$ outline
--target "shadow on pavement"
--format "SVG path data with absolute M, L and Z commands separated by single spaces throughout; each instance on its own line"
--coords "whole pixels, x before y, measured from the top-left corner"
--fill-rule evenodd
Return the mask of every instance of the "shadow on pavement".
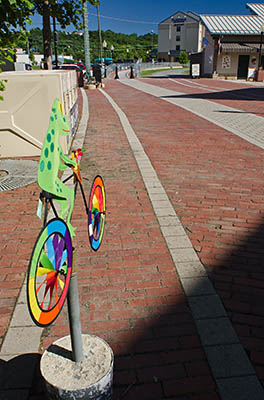
M 257 88 L 247 88 L 231 90 L 230 89 L 215 91 L 205 93 L 182 94 L 178 94 L 167 96 L 161 96 L 161 98 L 179 98 L 194 99 L 217 100 L 234 100 L 234 98 L 238 100 L 245 101 L 256 101 L 263 100 L 264 96 L 264 88 L 255 87 Z M 197 89 L 199 89 L 197 86 L 192 89 Z
M 185 400 L 220 400 L 210 366 L 209 366 L 187 302 L 184 296 L 178 290 L 171 294 L 171 304 L 164 304 L 162 297 L 157 297 L 147 316 L 143 315 L 131 320 L 132 325 L 130 331 L 122 331 L 113 334 L 115 359 L 114 366 L 114 391 L 113 400 L 133 400 L 137 399 L 148 400 L 176 399 Z M 221 261 L 214 265 L 213 262 L 206 265 L 207 273 L 223 303 L 242 344 L 258 375 L 261 380 L 264 357 L 264 313 L 263 309 L 264 297 L 264 252 L 263 248 L 264 226 L 261 226 L 249 236 L 236 235 L 236 244 L 230 243 Z M 40 354 L 26 354 L 6 362 L 2 360 L 0 366 L 1 385 L 0 400 L 6 400 L 46 400 L 45 386 L 39 370 Z M 220 373 L 224 378 L 236 376 L 237 361 L 227 360 L 226 365 L 219 365 Z M 203 290 L 202 283 L 191 290 L 190 295 L 195 295 Z M 35 373 L 33 376 L 32 369 L 35 364 Z M 198 311 L 202 317 L 203 309 Z M 224 327 L 221 334 L 225 335 Z M 142 307 L 142 312 L 147 312 Z M 222 230 L 221 225 L 217 229 Z
M 39 364 L 41 355 L 36 353 L 28 353 L 16 357 L 7 361 L 0 359 L 0 400 L 28 400 L 31 396 L 35 396 L 31 398 L 38 399 L 38 394 L 41 394 L 41 400 L 46 400 L 44 395 L 45 389 L 44 384 L 40 378 Z
M 115 386 L 115 400 L 150 399 L 179 399 L 200 399 L 219 399 L 215 385 L 194 324 L 187 303 L 180 299 L 175 303 L 153 318 L 151 322 L 146 321 L 144 331 L 136 340 L 127 343 L 127 355 L 116 355 L 114 380 Z M 242 237 L 236 236 L 236 244 L 230 245 L 222 259 L 221 263 L 205 265 L 208 275 L 222 301 L 240 341 L 253 365 L 263 386 L 264 380 L 263 370 L 264 360 L 264 251 L 263 247 L 264 235 L 264 225 L 248 236 Z M 236 368 L 241 368 L 227 360 L 225 365 L 219 367 L 223 378 L 237 376 Z M 191 295 L 195 295 L 199 287 L 195 287 Z M 202 319 L 203 310 L 199 310 Z M 225 335 L 224 329 L 222 335 Z

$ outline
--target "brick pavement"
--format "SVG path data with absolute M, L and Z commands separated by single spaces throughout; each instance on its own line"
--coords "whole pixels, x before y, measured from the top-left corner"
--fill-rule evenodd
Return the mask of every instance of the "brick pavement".
M 188 306 L 154 213 L 132 153 L 117 116 L 108 102 L 99 91 L 88 92 L 90 107 L 90 117 L 85 146 L 87 151 L 82 161 L 82 168 L 90 179 L 97 173 L 101 173 L 105 180 L 107 201 L 107 222 L 103 244 L 98 253 L 91 253 L 87 244 L 87 231 L 86 220 L 82 216 L 81 204 L 77 201 L 73 219 L 78 225 L 77 241 L 78 245 L 79 285 L 83 333 L 95 333 L 109 342 L 115 353 L 114 398 L 135 399 L 136 396 L 145 399 L 161 399 L 187 395 L 192 399 L 218 399 L 215 385 Z M 52 328 L 45 331 L 42 344 L 44 349 L 57 338 L 69 332 L 65 309 Z
M 11 318 L 14 307 L 23 282 L 25 278 L 28 262 L 31 252 L 30 244 L 33 245 L 41 225 L 35 215 L 36 206 L 39 192 L 37 184 L 31 184 L 29 186 L 11 191 L 7 191 L 1 192 L 0 213 L 0 238 L 0 313 L 0 341 L 1 345 Z
M 205 78 L 196 80 L 185 78 L 172 77 L 168 79 L 150 78 L 145 78 L 144 81 L 160 87 L 182 92 L 191 97 L 197 99 L 204 99 L 235 108 L 245 112 L 255 114 L 263 117 L 264 113 L 263 110 L 262 101 L 264 97 L 264 86 L 252 86 L 247 83 L 236 83 L 228 81 L 214 80 Z
M 263 238 L 263 213 L 262 209 L 263 199 L 263 150 L 200 118 L 174 106 L 169 107 L 158 99 L 154 100 L 144 93 L 134 90 L 127 97 L 126 90 L 119 85 L 109 85 L 107 89 L 127 115 L 154 166 L 154 167 L 202 262 L 206 267 L 209 275 L 228 312 L 234 327 L 255 367 L 260 379 L 263 380 L 263 333 L 264 323 L 262 306 L 263 296 L 263 251 L 261 245 Z M 149 83 L 173 89 L 176 85 L 166 80 L 148 79 Z M 217 83 L 224 86 L 225 82 Z M 243 103 L 246 111 L 247 104 Z M 151 114 L 151 118 L 145 117 Z
M 78 225 L 77 241 L 78 247 L 79 284 L 83 333 L 94 333 L 106 339 L 111 345 L 116 355 L 115 370 L 115 398 L 134 399 L 175 399 L 214 400 L 219 398 L 192 316 L 178 279 L 136 164 L 119 121 L 108 102 L 100 92 L 88 92 L 91 113 L 85 147 L 87 151 L 82 163 L 82 169 L 90 179 L 97 173 L 101 173 L 105 180 L 107 195 L 107 223 L 103 246 L 97 254 L 91 253 L 87 245 L 87 227 L 81 204 L 77 201 L 73 219 Z M 138 91 L 125 88 L 118 82 L 107 82 L 106 91 L 123 107 L 154 166 L 158 175 L 200 258 L 207 268 L 209 274 L 230 315 L 237 332 L 261 378 L 263 362 L 263 314 L 256 304 L 262 300 L 261 280 L 263 276 L 261 270 L 261 235 L 257 235 L 257 228 L 261 232 L 262 175 L 261 166 L 262 151 L 225 131 L 181 109 L 175 114 L 175 107 Z M 45 330 L 42 339 L 42 349 L 46 347 L 57 338 L 69 333 L 66 307 L 52 328 Z M 27 222 L 35 212 L 34 184 L 20 191 L 4 193 L 8 198 L 33 195 L 30 211 L 26 214 Z M 44 398 L 41 390 L 33 387 L 31 399 Z M 16 287 L 21 286 L 22 279 L 16 279 Z M 13 311 L 11 306 L 8 309 L 8 316 Z M 250 285 L 253 291 L 246 292 Z M 29 255 L 25 249 L 26 260 Z

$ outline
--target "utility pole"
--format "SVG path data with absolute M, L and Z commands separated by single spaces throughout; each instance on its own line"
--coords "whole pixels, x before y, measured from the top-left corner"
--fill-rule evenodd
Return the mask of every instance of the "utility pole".
M 85 56 L 85 60 L 86 70 L 87 80 L 88 84 L 92 82 L 91 75 L 90 51 L 89 35 L 88 24 L 88 1 L 86 0 L 83 4 L 83 11 L 84 31 L 84 42 Z
M 98 25 L 99 41 L 99 55 L 100 61 L 102 64 L 102 37 L 101 32 L 100 19 L 99 6 L 100 5 L 96 4 L 97 14 L 98 21 Z
M 55 63 L 55 68 L 58 69 L 58 62 L 57 45 L 58 39 L 57 35 L 56 26 L 56 19 L 54 15 L 53 16 L 53 29 L 54 43 L 54 47 Z

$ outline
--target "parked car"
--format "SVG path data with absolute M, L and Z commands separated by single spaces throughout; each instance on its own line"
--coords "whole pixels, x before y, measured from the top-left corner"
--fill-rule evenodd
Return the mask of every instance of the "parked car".
M 86 72 L 86 67 L 84 63 L 80 62 L 76 63 L 76 65 L 78 65 L 84 72 L 85 74 Z M 90 72 L 91 77 L 93 77 L 93 65 L 91 62 L 90 67 L 91 65 Z
M 77 64 L 62 64 L 58 66 L 59 69 L 70 70 L 83 71 L 82 67 L 81 69 Z
M 82 70 L 86 70 L 86 68 L 85 64 L 81 63 L 82 62 L 77 62 L 76 65 L 78 65 Z

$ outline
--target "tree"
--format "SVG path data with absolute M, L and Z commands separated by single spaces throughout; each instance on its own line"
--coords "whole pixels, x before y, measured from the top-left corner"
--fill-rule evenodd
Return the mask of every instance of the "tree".
M 186 51 L 181 51 L 180 54 L 179 58 L 179 62 L 182 64 L 187 64 L 189 60 Z
M 34 4 L 34 11 L 38 12 L 42 16 L 43 20 L 43 42 L 44 64 L 44 69 L 51 69 L 51 37 L 51 31 L 50 16 L 55 17 L 63 29 L 68 25 L 72 24 L 79 28 L 81 19 L 82 11 L 82 0 L 71 1 L 73 0 L 32 0 Z
M 12 61 L 10 54 L 12 55 L 13 49 L 18 41 L 27 38 L 26 28 L 26 24 L 31 22 L 30 16 L 33 15 L 32 9 L 33 7 L 32 3 L 28 0 L 0 0 L 0 65 L 5 64 L 5 59 Z M 4 91 L 5 89 L 4 81 L 0 79 L 0 92 Z M 0 95 L 0 100 L 3 100 L 3 96 Z M 0 72 L 2 71 L 0 67 Z
M 43 42 L 44 64 L 44 69 L 51 69 L 51 44 L 52 40 L 50 18 L 51 16 L 56 18 L 60 25 L 64 29 L 67 25 L 73 24 L 76 28 L 80 28 L 82 22 L 83 12 L 82 14 L 83 6 L 83 0 L 77 0 L 73 1 L 71 0 L 32 0 L 34 4 L 34 11 L 38 12 L 42 16 L 43 20 Z M 89 3 L 94 6 L 98 6 L 100 4 L 99 0 L 88 0 Z

